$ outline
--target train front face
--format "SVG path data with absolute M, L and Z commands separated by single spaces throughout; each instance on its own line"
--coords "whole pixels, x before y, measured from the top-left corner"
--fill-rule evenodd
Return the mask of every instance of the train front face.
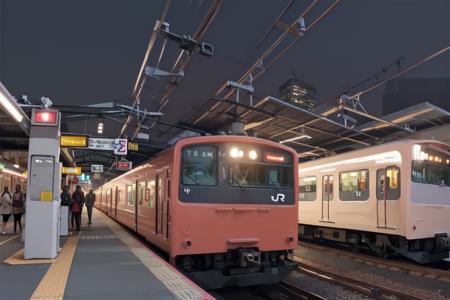
M 412 145 L 411 156 L 412 160 L 408 161 L 407 167 L 411 169 L 411 173 L 410 181 L 411 187 L 409 191 L 410 195 L 410 201 L 407 212 L 408 216 L 406 226 L 406 237 L 408 240 L 408 249 L 417 252 L 415 260 L 424 263 L 432 262 L 449 257 L 450 244 L 450 146 L 444 143 L 432 142 L 418 142 Z
M 174 255 L 177 266 L 184 270 L 206 288 L 212 289 L 235 285 L 239 286 L 274 283 L 279 281 L 295 268 L 295 264 L 289 258 L 297 243 L 297 186 L 297 160 L 296 153 L 291 149 L 278 144 L 254 138 L 234 136 L 190 138 L 179 143 L 175 150 L 179 157 L 175 162 L 179 170 L 176 195 L 178 199 L 174 212 L 173 227 L 176 235 L 171 251 Z

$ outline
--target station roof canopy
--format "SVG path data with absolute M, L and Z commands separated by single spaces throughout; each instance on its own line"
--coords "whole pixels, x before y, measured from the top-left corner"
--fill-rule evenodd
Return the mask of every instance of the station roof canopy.
M 204 129 L 212 129 L 216 131 L 227 131 L 230 124 L 236 120 L 236 116 L 240 116 L 240 120 L 244 125 L 245 130 L 254 131 L 259 137 L 268 139 L 288 145 L 296 150 L 300 158 L 320 156 L 351 150 L 357 148 L 381 143 L 386 136 L 390 135 L 405 136 L 416 131 L 446 124 L 450 124 L 450 112 L 426 102 L 406 108 L 381 118 L 369 114 L 355 101 L 342 101 L 316 113 L 270 96 L 258 101 L 253 105 L 215 98 L 210 101 L 203 111 L 191 119 L 191 123 L 183 125 Z

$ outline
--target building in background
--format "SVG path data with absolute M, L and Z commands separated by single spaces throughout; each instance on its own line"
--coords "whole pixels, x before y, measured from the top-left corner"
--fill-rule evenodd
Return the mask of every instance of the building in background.
M 413 105 L 421 103 L 426 101 L 450 112 L 450 78 L 405 78 L 403 79 L 394 79 L 385 84 L 385 90 L 383 96 L 383 116 L 400 110 Z
M 291 78 L 280 86 L 279 91 L 281 95 L 281 98 L 285 101 L 306 109 L 312 111 L 316 104 L 317 97 L 316 90 L 314 87 L 300 80 L 293 78 Z

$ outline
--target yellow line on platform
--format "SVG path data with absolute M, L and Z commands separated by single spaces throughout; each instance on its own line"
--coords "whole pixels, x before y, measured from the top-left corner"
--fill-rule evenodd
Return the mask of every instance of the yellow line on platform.
M 21 249 L 15 253 L 4 261 L 4 263 L 11 265 L 20 265 L 39 264 L 47 264 L 52 263 L 56 261 L 56 259 L 25 259 L 24 256 L 24 249 Z
M 21 235 L 16 235 L 14 236 L 9 238 L 1 242 L 0 241 L 0 246 L 10 241 L 19 237 Z
M 75 236 L 70 236 L 66 242 L 60 254 L 52 264 L 34 292 L 30 299 L 63 299 L 66 285 L 71 267 L 72 262 L 79 239 L 79 235 Z

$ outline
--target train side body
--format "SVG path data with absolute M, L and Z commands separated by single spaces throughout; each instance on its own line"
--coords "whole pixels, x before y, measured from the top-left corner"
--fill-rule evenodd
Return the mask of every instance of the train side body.
M 450 232 L 450 187 L 447 182 L 443 185 L 429 184 L 414 182 L 411 178 L 414 145 L 421 145 L 436 150 L 444 158 L 443 165 L 448 168 L 448 145 L 434 141 L 403 140 L 299 164 L 300 180 L 316 177 L 316 195 L 314 200 L 302 199 L 302 191 L 300 191 L 299 216 L 300 231 L 315 230 L 315 236 L 343 242 L 368 243 L 371 248 L 382 247 L 391 247 L 395 252 L 422 263 L 434 261 L 448 256 L 448 236 Z M 332 191 L 325 189 L 330 188 L 327 180 L 331 175 L 332 181 Z M 357 179 L 352 186 L 351 178 L 352 174 Z M 389 193 L 388 189 L 392 186 L 396 187 Z M 346 190 L 355 190 L 350 195 Z M 350 186 L 344 186 L 347 181 Z

